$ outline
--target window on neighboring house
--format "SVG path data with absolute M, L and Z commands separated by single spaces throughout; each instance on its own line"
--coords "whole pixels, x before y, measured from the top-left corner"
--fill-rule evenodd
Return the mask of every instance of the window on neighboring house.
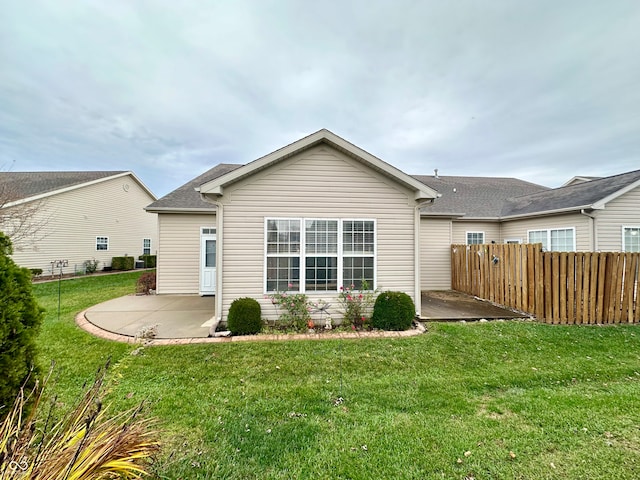
M 623 226 L 623 244 L 622 244 L 624 252 L 640 252 L 640 227 L 632 226 Z
M 267 292 L 280 291 L 303 291 L 307 292 L 338 291 L 340 285 L 353 285 L 359 289 L 364 279 L 373 290 L 375 281 L 375 222 L 371 220 L 303 219 L 266 219 L 266 270 L 265 287 Z
M 478 244 L 483 244 L 484 242 L 484 232 L 467 232 L 466 235 L 466 239 L 467 245 Z
M 575 251 L 575 228 L 569 228 L 533 230 L 528 232 L 528 243 L 542 243 L 543 249 L 545 251 L 557 251 L 564 252 Z
M 143 240 L 143 255 L 150 255 L 151 253 L 151 239 L 147 238 L 146 238 L 144 239 Z
M 109 241 L 108 237 L 96 237 L 96 250 L 108 250 L 109 245 Z

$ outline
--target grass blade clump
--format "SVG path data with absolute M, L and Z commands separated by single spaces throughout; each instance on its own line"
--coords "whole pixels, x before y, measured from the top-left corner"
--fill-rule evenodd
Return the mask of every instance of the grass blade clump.
M 148 474 L 146 463 L 160 448 L 150 420 L 141 418 L 142 404 L 111 417 L 107 416 L 107 408 L 102 405 L 101 396 L 107 367 L 98 372 L 93 384 L 87 390 L 74 408 L 57 421 L 52 420 L 55 416 L 55 397 L 47 412 L 42 412 L 42 397 L 45 385 L 40 389 L 35 389 L 28 394 L 21 390 L 11 410 L 0 427 L 0 480 L 28 478 L 34 480 L 69 480 L 113 478 L 139 478 Z M 23 417 L 24 407 L 30 396 L 34 397 L 33 408 L 27 418 Z

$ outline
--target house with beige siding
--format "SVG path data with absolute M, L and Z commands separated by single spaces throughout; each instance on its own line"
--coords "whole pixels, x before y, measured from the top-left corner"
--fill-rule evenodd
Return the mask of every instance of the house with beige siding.
M 404 291 L 411 296 L 420 312 L 421 290 L 450 289 L 450 245 L 499 242 L 541 242 L 548 249 L 588 250 L 606 247 L 619 250 L 630 247 L 640 226 L 640 171 L 622 175 L 622 179 L 583 177 L 567 186 L 554 189 L 513 178 L 408 175 L 327 130 L 322 130 L 245 165 L 219 164 L 148 206 L 147 211 L 157 215 L 159 232 L 157 275 L 157 294 L 195 294 L 216 296 L 216 317 L 224 320 L 233 299 L 248 296 L 260 300 L 264 318 L 277 318 L 277 313 L 267 296 L 272 293 L 286 291 L 306 293 L 311 299 L 323 299 L 335 304 L 341 286 L 360 286 L 364 280 L 375 289 Z
M 0 229 L 6 232 L 14 243 L 13 260 L 21 266 L 29 268 L 41 268 L 45 275 L 51 273 L 52 263 L 57 260 L 68 260 L 68 266 L 63 268 L 63 274 L 83 271 L 85 260 L 99 260 L 98 269 L 110 267 L 112 257 L 129 255 L 137 257 L 143 253 L 156 254 L 158 242 L 157 216 L 145 212 L 144 207 L 156 200 L 155 196 L 132 171 L 98 171 L 66 172 L 0 172 L 0 191 L 3 197 L 0 213 L 0 225 Z M 21 235 L 13 212 L 29 212 L 28 235 Z
M 323 299 L 335 304 L 341 286 L 355 285 L 358 289 L 364 280 L 373 288 L 404 291 L 410 295 L 420 311 L 420 208 L 434 201 L 438 194 L 428 186 L 327 130 L 322 130 L 245 165 L 219 165 L 146 208 L 158 215 L 160 238 L 157 271 L 157 290 L 159 294 L 189 293 L 212 294 L 216 296 L 217 317 L 224 319 L 232 301 L 246 295 L 262 302 L 263 316 L 275 318 L 278 314 L 265 295 L 279 291 L 303 292 L 313 299 Z
M 422 208 L 422 240 L 430 239 L 422 244 L 422 271 L 426 272 L 431 265 L 432 275 L 422 276 L 422 289 L 450 289 L 449 245 L 479 243 L 541 243 L 546 251 L 615 251 L 640 252 L 640 170 L 607 177 L 575 177 L 561 187 L 552 189 L 514 179 L 496 178 L 419 176 L 415 177 L 439 192 L 441 196 L 435 203 Z

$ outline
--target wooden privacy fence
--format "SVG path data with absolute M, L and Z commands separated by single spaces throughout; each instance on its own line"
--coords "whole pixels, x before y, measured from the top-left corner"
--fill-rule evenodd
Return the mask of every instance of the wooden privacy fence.
M 500 304 L 531 314 L 547 323 L 564 324 L 640 323 L 640 295 L 638 291 L 640 258 L 640 253 L 598 252 L 542 252 L 542 244 L 485 244 L 481 245 L 451 245 L 452 288 Z

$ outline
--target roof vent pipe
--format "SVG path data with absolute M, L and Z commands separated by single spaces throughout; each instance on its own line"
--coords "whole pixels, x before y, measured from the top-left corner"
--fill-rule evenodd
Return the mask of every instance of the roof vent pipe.
M 436 169 L 438 168 L 434 169 L 434 178 L 438 179 L 439 178 L 438 173 L 438 169 Z

